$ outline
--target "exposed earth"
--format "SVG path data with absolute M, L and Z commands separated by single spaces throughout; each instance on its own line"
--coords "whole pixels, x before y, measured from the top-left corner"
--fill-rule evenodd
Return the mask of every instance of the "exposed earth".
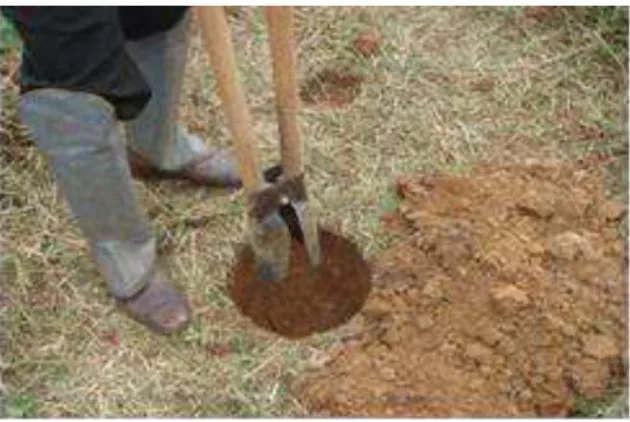
M 229 286 L 229 293 L 240 310 L 258 326 L 289 338 L 298 338 L 329 330 L 345 323 L 360 310 L 370 291 L 370 269 L 368 263 L 363 260 L 359 249 L 352 242 L 327 230 L 320 229 L 320 239 L 322 255 L 322 263 L 317 272 L 310 271 L 306 249 L 297 241 L 293 241 L 289 274 L 282 280 L 275 281 L 261 280 L 256 273 L 255 258 L 251 247 L 243 248 L 237 257 L 233 273 L 234 277 Z
M 627 351 L 626 246 L 619 240 L 618 221 L 625 217 L 625 206 L 607 199 L 602 187 L 602 173 L 595 165 L 551 165 L 482 166 L 461 175 L 435 174 L 406 178 L 398 183 L 401 200 L 399 212 L 386 220 L 391 229 L 405 233 L 404 240 L 379 256 L 375 263 L 375 284 L 365 306 L 347 328 L 342 346 L 335 349 L 324 365 L 314 369 L 294 383 L 294 391 L 315 415 L 447 417 L 458 416 L 570 416 L 575 400 L 598 397 L 626 385 Z

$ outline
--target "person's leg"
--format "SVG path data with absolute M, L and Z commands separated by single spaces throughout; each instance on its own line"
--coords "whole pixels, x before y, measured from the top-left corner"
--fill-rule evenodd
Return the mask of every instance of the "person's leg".
M 184 300 L 173 289 L 163 282 L 157 263 L 155 243 L 148 221 L 136 198 L 120 128 L 115 119 L 111 105 L 100 97 L 92 94 L 53 89 L 38 89 L 27 93 L 20 98 L 19 111 L 21 118 L 30 130 L 39 148 L 46 156 L 51 166 L 60 190 L 68 202 L 84 235 L 89 242 L 94 259 L 112 295 L 123 302 L 132 316 L 159 332 L 169 332 L 181 328 L 187 321 L 189 310 Z
M 109 290 L 118 298 L 128 298 L 140 291 L 147 282 L 155 261 L 155 243 L 146 218 L 138 203 L 133 189 L 119 127 L 112 113 L 112 107 L 99 97 L 91 94 L 52 89 L 33 90 L 20 98 L 19 111 L 21 119 L 30 130 L 38 147 L 45 155 L 51 167 L 59 188 L 77 218 L 77 223 L 89 242 L 99 269 L 108 283 Z
M 116 27 L 116 17 L 111 8 L 99 7 L 69 8 L 26 7 L 7 10 L 22 36 L 25 50 L 25 66 L 22 70 L 22 93 L 19 103 L 19 116 L 28 128 L 39 150 L 46 156 L 57 183 L 89 245 L 97 267 L 112 295 L 120 300 L 130 315 L 155 331 L 164 333 L 176 331 L 186 325 L 190 313 L 186 301 L 165 281 L 158 267 L 154 237 L 147 219 L 135 195 L 119 119 L 134 117 L 149 96 L 141 76 L 122 48 L 123 39 Z M 47 54 L 53 46 L 55 55 Z
M 132 170 L 139 176 L 152 172 L 168 176 L 188 179 L 200 184 L 221 187 L 239 187 L 241 183 L 236 163 L 228 150 L 216 149 L 208 150 L 200 138 L 188 132 L 181 123 L 179 117 L 180 98 L 189 44 L 189 34 L 192 15 L 189 10 L 173 29 L 140 39 L 126 42 L 125 47 L 142 72 L 151 87 L 153 96 L 139 116 L 126 124 Z

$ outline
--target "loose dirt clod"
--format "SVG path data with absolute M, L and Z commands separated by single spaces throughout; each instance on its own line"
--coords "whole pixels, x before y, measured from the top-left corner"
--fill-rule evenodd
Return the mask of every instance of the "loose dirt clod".
M 594 252 L 588 240 L 576 233 L 569 231 L 567 231 L 551 239 L 550 244 L 548 249 L 554 258 L 572 261 L 581 256 L 583 256 L 587 258 L 592 256 Z
M 346 105 L 352 102 L 359 92 L 361 85 L 364 81 L 365 77 L 345 71 L 329 69 L 325 69 L 313 77 L 305 81 L 300 90 L 300 96 L 303 102 L 307 104 L 319 104 L 331 107 L 338 107 Z
M 622 218 L 626 213 L 626 207 L 622 204 L 615 201 L 606 201 L 603 206 L 603 210 L 602 211 L 605 218 L 612 221 L 616 221 Z
M 372 57 L 379 53 L 382 41 L 378 33 L 374 30 L 363 30 L 355 38 L 352 43 L 353 48 L 357 53 L 366 58 Z
M 528 305 L 530 301 L 526 292 L 512 285 L 507 286 L 503 286 L 496 288 L 491 291 L 491 295 L 498 308 L 502 308 L 508 310 L 523 307 Z
M 584 351 L 586 355 L 591 356 L 598 359 L 613 358 L 618 355 L 619 351 L 618 352 L 617 346 L 614 340 L 607 336 L 601 335 L 593 335 L 585 340 Z
M 576 396 L 594 398 L 627 384 L 627 360 L 622 354 L 627 348 L 626 285 L 622 242 L 610 210 L 618 206 L 606 200 L 602 172 L 596 167 L 565 165 L 482 166 L 464 175 L 437 174 L 406 178 L 399 183 L 400 213 L 407 227 L 398 229 L 403 239 L 376 259 L 373 291 L 362 310 L 350 324 L 353 328 L 342 349 L 326 366 L 304 374 L 293 386 L 293 391 L 314 415 L 350 416 L 483 417 L 568 416 Z
M 296 338 L 331 329 L 346 322 L 361 309 L 370 291 L 370 268 L 362 259 L 360 252 L 353 243 L 326 230 L 320 230 L 320 238 L 323 258 L 319 274 L 311 277 L 308 272 L 308 259 L 305 249 L 295 241 L 293 246 L 290 269 L 290 273 L 285 280 L 277 282 L 263 282 L 256 278 L 253 251 L 248 247 L 244 248 L 239 255 L 234 270 L 234 280 L 229 289 L 232 298 L 241 311 L 259 326 L 289 338 Z

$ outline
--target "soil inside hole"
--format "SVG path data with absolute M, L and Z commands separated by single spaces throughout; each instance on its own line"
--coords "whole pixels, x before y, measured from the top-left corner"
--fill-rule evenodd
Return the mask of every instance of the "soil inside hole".
M 233 280 L 229 287 L 230 296 L 241 311 L 260 327 L 288 338 L 298 338 L 329 330 L 345 323 L 360 310 L 370 291 L 370 268 L 362 258 L 360 251 L 353 243 L 329 231 L 320 229 L 320 238 L 322 254 L 322 262 L 319 273 L 314 276 L 309 275 L 308 257 L 303 246 L 294 241 L 291 258 L 290 273 L 284 280 L 277 282 L 268 282 L 257 279 L 255 271 L 255 263 L 253 251 L 248 245 L 238 254 L 233 273 Z
M 512 417 L 569 416 L 576 401 L 597 398 L 627 386 L 627 249 L 619 234 L 619 223 L 626 218 L 626 205 L 611 201 L 605 192 L 602 166 L 564 165 L 479 166 L 466 174 L 419 175 L 399 181 L 399 214 L 404 224 L 396 225 L 402 240 L 374 260 L 373 289 L 362 310 L 342 329 L 343 343 L 330 351 L 326 363 L 303 373 L 292 386 L 293 394 L 316 416 Z

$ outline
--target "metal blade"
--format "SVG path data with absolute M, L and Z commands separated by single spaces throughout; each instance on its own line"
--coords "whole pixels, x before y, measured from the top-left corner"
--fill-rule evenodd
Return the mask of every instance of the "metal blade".
M 321 262 L 321 253 L 319 237 L 319 228 L 313 212 L 307 201 L 292 201 L 290 204 L 293 209 L 299 225 L 304 246 L 308 254 L 311 266 L 312 267 L 318 267 Z
M 289 231 L 282 217 L 276 212 L 272 212 L 260 219 L 251 218 L 248 220 L 250 239 L 250 243 L 254 252 L 258 269 L 259 279 L 267 281 L 279 281 L 286 277 L 289 268 L 291 252 L 291 239 Z

